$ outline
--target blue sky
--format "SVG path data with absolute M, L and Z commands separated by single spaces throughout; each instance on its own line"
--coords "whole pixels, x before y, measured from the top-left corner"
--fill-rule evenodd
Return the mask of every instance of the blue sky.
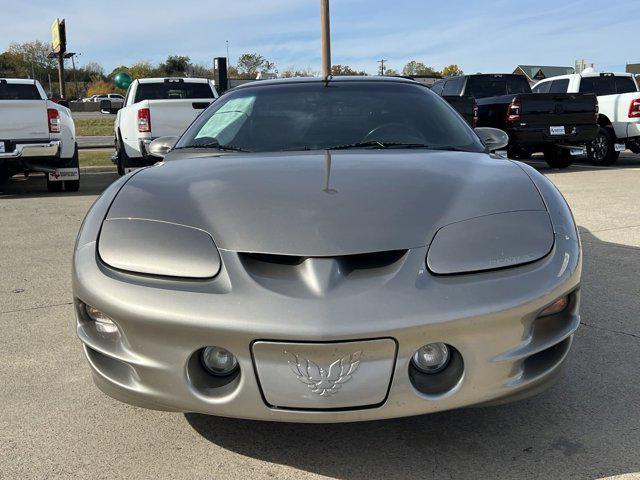
M 573 65 L 574 59 L 583 58 L 596 63 L 598 70 L 624 70 L 625 62 L 640 62 L 637 29 L 640 7 L 639 0 L 553 0 L 440 1 L 422 0 L 331 0 L 333 63 L 346 64 L 375 73 L 378 59 L 385 58 L 389 67 L 400 69 L 407 61 L 415 59 L 437 68 L 456 62 L 466 73 L 511 71 L 518 64 Z M 229 41 L 232 64 L 243 52 L 257 52 L 274 62 L 280 70 L 293 66 L 320 70 L 319 0 L 152 0 L 98 2 L 83 0 L 46 1 L 42 0 L 0 0 L 3 24 L 0 34 L 0 49 L 5 49 L 11 41 L 50 40 L 49 28 L 54 17 L 66 18 L 70 50 L 82 53 L 80 62 L 98 61 L 109 71 L 116 66 L 142 60 L 158 63 L 169 54 L 188 55 L 193 61 L 209 65 L 213 56 L 225 56 L 225 40 Z

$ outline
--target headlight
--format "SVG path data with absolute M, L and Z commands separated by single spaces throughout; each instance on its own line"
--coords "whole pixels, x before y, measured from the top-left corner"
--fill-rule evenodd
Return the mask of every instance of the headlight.
M 103 222 L 98 244 L 98 251 L 101 258 L 105 263 L 115 268 L 131 272 L 164 276 L 191 278 L 210 278 L 216 276 L 221 267 L 221 260 L 216 246 L 211 236 L 203 230 L 182 225 L 151 220 L 120 218 L 113 218 Z
M 238 365 L 236 357 L 230 352 L 222 347 L 212 346 L 208 346 L 203 349 L 201 353 L 201 361 L 206 371 L 215 376 L 226 376 L 234 372 Z
M 94 323 L 96 331 L 109 334 L 114 333 L 118 331 L 118 327 L 112 320 L 112 319 L 99 310 L 91 306 L 85 304 L 84 306 L 86 314 Z
M 555 301 L 550 305 L 545 308 L 539 315 L 539 317 L 543 317 L 557 314 L 561 312 L 567 308 L 569 301 L 569 296 L 563 296 Z
M 447 345 L 443 343 L 431 343 L 423 346 L 415 352 L 412 358 L 412 362 L 415 367 L 423 373 L 432 374 L 442 371 L 449 364 L 450 354 L 449 349 Z
M 554 242 L 554 233 L 548 213 L 544 211 L 517 211 L 483 216 L 447 225 L 437 232 L 429 248 L 427 256 L 427 265 L 430 271 L 436 274 L 468 273 L 517 266 L 538 260 L 550 252 Z

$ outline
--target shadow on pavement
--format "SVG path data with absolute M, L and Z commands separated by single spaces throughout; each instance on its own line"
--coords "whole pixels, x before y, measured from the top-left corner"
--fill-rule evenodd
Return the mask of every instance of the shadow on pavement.
M 44 175 L 35 174 L 25 178 L 21 176 L 14 177 L 0 187 L 0 199 L 15 199 L 41 197 L 43 198 L 50 197 L 80 196 L 93 195 L 99 195 L 114 181 L 120 177 L 115 173 L 92 173 L 81 175 L 80 188 L 79 192 L 58 192 L 52 193 L 47 191 L 46 180 Z
M 582 291 L 582 325 L 577 334 L 562 377 L 550 390 L 536 397 L 505 406 L 467 409 L 410 418 L 351 424 L 290 424 L 249 421 L 185 413 L 187 422 L 207 440 L 228 450 L 263 461 L 286 465 L 308 472 L 343 479 L 367 480 L 381 478 L 488 478 L 595 478 L 628 474 L 640 475 L 640 328 L 637 322 L 637 313 L 640 309 L 638 274 L 640 270 L 640 249 L 601 241 L 583 228 L 584 264 Z

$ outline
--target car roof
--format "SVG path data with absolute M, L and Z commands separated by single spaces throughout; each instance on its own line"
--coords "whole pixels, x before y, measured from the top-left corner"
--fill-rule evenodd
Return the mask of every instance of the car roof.
M 0 81 L 13 84 L 31 84 L 35 85 L 37 81 L 33 79 L 28 79 L 8 78 L 0 78 Z
M 152 78 L 146 78 L 136 79 L 140 83 L 162 83 L 166 81 L 173 81 L 180 80 L 186 83 L 207 83 L 211 80 L 204 78 L 179 77 L 154 77 Z
M 622 77 L 631 77 L 635 76 L 631 73 L 623 72 L 585 72 L 587 73 L 575 74 L 569 74 L 552 77 L 546 78 L 536 82 L 536 86 L 538 84 L 560 79 L 569 79 L 578 76 L 584 78 L 591 77 L 609 76 Z
M 233 90 L 262 86 L 295 84 L 306 83 L 341 82 L 349 83 L 364 82 L 389 82 L 404 83 L 416 85 L 423 85 L 420 83 L 405 77 L 393 76 L 366 76 L 330 76 L 326 79 L 323 77 L 303 77 L 283 78 L 264 80 L 259 80 L 242 84 L 233 88 Z

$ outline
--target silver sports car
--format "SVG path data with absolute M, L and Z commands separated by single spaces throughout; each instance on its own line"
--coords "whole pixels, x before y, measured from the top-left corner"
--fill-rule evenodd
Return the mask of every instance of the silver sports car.
M 73 285 L 78 332 L 97 387 L 118 400 L 149 408 L 276 421 L 309 422 L 359 421 L 421 414 L 462 407 L 515 400 L 542 391 L 558 374 L 579 323 L 581 244 L 570 209 L 555 187 L 532 167 L 488 153 L 506 144 L 505 133 L 491 129 L 473 129 L 443 100 L 418 83 L 406 79 L 353 77 L 264 81 L 241 86 L 226 93 L 201 114 L 180 138 L 161 137 L 149 148 L 165 161 L 132 173 L 113 183 L 92 206 L 79 232 L 74 257 Z

